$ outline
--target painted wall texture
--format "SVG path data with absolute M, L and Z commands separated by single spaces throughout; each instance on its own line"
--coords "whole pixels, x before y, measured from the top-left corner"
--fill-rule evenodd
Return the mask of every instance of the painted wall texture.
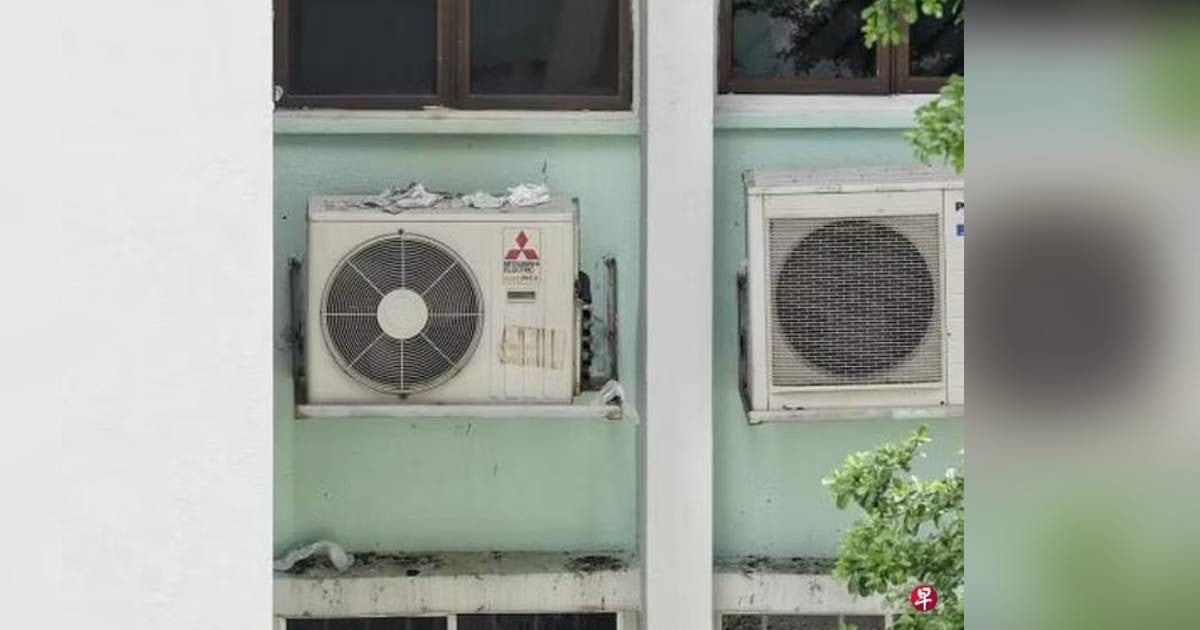
M 631 550 L 636 547 L 635 426 L 631 424 L 546 420 L 294 421 L 287 349 L 280 340 L 276 354 L 275 549 L 325 536 L 357 549 L 454 550 Z M 733 129 L 716 131 L 713 429 L 715 433 L 715 550 L 718 555 L 835 555 L 840 532 L 855 515 L 837 511 L 820 481 L 850 453 L 899 438 L 913 428 L 911 423 L 865 421 L 792 425 L 748 426 L 737 389 L 737 326 L 734 277 L 744 254 L 744 200 L 741 175 L 745 169 L 861 166 L 911 163 L 911 152 L 897 130 L 821 130 Z M 499 189 L 519 181 L 540 180 L 544 171 L 552 188 L 581 198 L 581 262 L 599 287 L 601 257 L 615 254 L 621 269 L 622 375 L 632 385 L 635 372 L 640 195 L 638 139 L 633 136 L 277 135 L 275 148 L 277 333 L 286 317 L 284 267 L 289 256 L 304 254 L 304 208 L 309 193 L 372 193 L 398 181 L 421 180 L 439 189 Z M 932 453 L 917 471 L 934 474 L 959 461 L 963 430 L 960 421 L 932 421 Z M 703 269 L 682 281 L 707 281 Z M 697 419 L 697 430 L 707 429 L 704 419 Z
M 715 195 L 714 384 L 715 515 L 714 540 L 717 556 L 756 554 L 775 556 L 835 556 L 841 531 L 857 517 L 853 512 L 838 512 L 820 480 L 841 464 L 847 454 L 900 438 L 916 426 L 912 423 L 881 421 L 748 425 L 737 387 L 738 354 L 735 274 L 745 256 L 743 171 L 756 168 L 824 168 L 911 164 L 913 154 L 897 129 L 785 130 L 773 129 L 717 130 L 715 141 Z M 961 421 L 943 420 L 929 422 L 933 439 L 929 456 L 915 472 L 939 475 L 947 465 L 956 465 L 963 435 Z
M 330 538 L 355 549 L 464 550 L 633 549 L 635 528 L 635 425 L 630 422 L 527 420 L 328 421 L 294 420 L 288 355 L 281 341 L 276 355 L 275 550 L 315 538 Z M 304 253 L 306 200 L 310 194 L 373 193 L 393 184 L 419 180 L 436 190 L 501 190 L 518 182 L 547 180 L 551 188 L 581 199 L 581 266 L 593 277 L 593 290 L 599 292 L 603 278 L 601 257 L 615 255 L 620 273 L 619 296 L 622 343 L 627 349 L 638 347 L 634 334 L 638 308 L 637 237 L 640 203 L 637 137 L 629 136 L 277 135 L 275 149 L 277 334 L 286 318 L 286 259 Z M 636 382 L 633 350 L 625 351 L 619 366 L 624 381 Z M 597 304 L 597 316 L 604 317 L 603 300 Z

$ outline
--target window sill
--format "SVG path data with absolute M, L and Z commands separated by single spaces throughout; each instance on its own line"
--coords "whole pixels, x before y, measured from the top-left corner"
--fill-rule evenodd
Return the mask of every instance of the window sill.
M 618 421 L 630 416 L 636 423 L 636 416 L 632 408 L 626 411 L 623 404 L 600 404 L 600 392 L 589 391 L 581 393 L 571 404 L 435 404 L 357 405 L 323 405 L 297 404 L 297 419 L 345 421 L 359 419 L 398 419 L 402 420 L 443 418 L 504 419 L 536 419 Z
M 301 575 L 274 573 L 274 614 L 283 617 L 355 617 L 445 613 L 542 613 L 576 611 L 631 611 L 640 608 L 640 570 L 632 556 L 622 553 L 459 552 L 455 553 L 394 554 L 371 565 L 357 564 L 341 574 L 322 567 L 310 569 Z
M 815 573 L 802 567 L 796 561 L 804 558 L 769 558 L 761 556 L 716 558 L 714 574 L 714 609 L 720 614 L 790 614 L 813 615 L 841 614 L 856 615 L 882 615 L 888 612 L 886 602 L 879 596 L 859 597 L 849 594 L 845 581 L 822 573 Z
M 715 124 L 716 129 L 820 129 L 837 128 L 906 129 L 912 126 L 917 108 L 934 99 L 934 94 L 870 96 L 723 94 L 716 97 Z
M 328 109 L 278 110 L 274 113 L 274 133 L 278 135 L 379 134 L 475 134 L 636 136 L 640 130 L 636 113 L 628 111 L 551 111 L 459 110 L 431 108 L 418 111 L 381 111 Z

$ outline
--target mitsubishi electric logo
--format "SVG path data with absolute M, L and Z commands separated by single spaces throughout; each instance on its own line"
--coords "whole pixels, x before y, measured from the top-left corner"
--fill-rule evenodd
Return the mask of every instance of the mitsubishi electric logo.
M 539 253 L 540 243 L 540 229 L 505 229 L 504 233 L 503 280 L 505 285 L 511 287 L 536 287 L 540 282 L 541 261 Z
M 532 244 L 527 247 L 530 242 L 530 240 L 522 229 L 517 235 L 514 240 L 516 247 L 507 251 L 505 256 L 505 260 L 519 260 L 523 255 L 526 260 L 533 261 L 539 260 L 538 253 Z

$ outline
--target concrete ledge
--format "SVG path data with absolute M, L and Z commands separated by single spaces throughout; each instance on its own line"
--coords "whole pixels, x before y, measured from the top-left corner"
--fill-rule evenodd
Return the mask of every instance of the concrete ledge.
M 904 129 L 913 127 L 916 108 L 934 99 L 935 95 L 856 96 L 723 94 L 716 97 L 715 124 L 716 129 L 807 129 L 852 128 Z
M 719 614 L 882 615 L 888 612 L 881 597 L 861 598 L 853 596 L 848 592 L 845 582 L 824 573 L 816 573 L 805 559 L 730 558 L 718 560 L 714 577 L 714 609 Z
M 292 573 L 274 574 L 274 614 L 282 618 L 392 616 L 468 613 L 544 613 L 571 611 L 635 611 L 640 609 L 640 570 L 631 555 L 623 553 L 475 553 L 463 552 L 419 554 L 358 554 L 356 564 L 342 575 L 323 565 Z M 832 561 L 816 562 L 805 558 L 779 559 L 744 557 L 717 560 L 714 576 L 714 610 L 719 614 L 883 615 L 888 612 L 881 597 L 861 598 L 849 595 L 844 582 L 827 574 Z
M 623 404 L 598 404 L 599 392 L 583 392 L 569 404 L 419 404 L 297 404 L 295 417 L 299 420 L 348 420 L 371 419 L 434 419 L 438 418 L 475 419 L 550 419 L 573 420 L 622 420 L 626 414 Z
M 274 115 L 274 133 L 278 135 L 297 134 L 327 135 L 352 134 L 483 134 L 636 136 L 639 132 L 638 118 L 633 112 L 583 111 L 475 111 L 432 108 L 418 111 L 309 109 L 303 110 L 277 110 Z
M 637 610 L 640 605 L 640 572 L 627 554 L 543 553 L 489 553 L 484 552 L 399 555 L 360 555 L 358 563 L 341 575 L 328 568 L 310 569 L 299 574 L 276 573 L 274 581 L 274 614 L 280 617 L 329 617 L 390 616 L 462 613 L 513 613 L 613 611 Z
M 854 408 L 853 409 L 821 408 L 774 411 L 748 411 L 747 417 L 750 424 L 754 425 L 766 423 L 799 422 L 815 422 L 849 420 L 871 420 L 875 419 L 894 420 L 912 420 L 950 418 L 963 418 L 965 414 L 965 407 L 961 405 L 944 406 L 896 407 Z

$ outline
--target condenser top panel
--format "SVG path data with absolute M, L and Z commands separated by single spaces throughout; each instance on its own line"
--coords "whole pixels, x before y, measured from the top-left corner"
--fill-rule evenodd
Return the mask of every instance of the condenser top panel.
M 769 195 L 806 193 L 883 192 L 952 189 L 963 189 L 963 179 L 948 168 L 918 167 L 884 167 L 880 168 L 865 168 L 818 170 L 751 170 L 744 174 L 747 193 Z
M 310 222 L 370 222 L 385 221 L 430 222 L 569 222 L 575 219 L 576 207 L 573 199 L 553 194 L 548 202 L 531 206 L 517 206 L 507 205 L 497 208 L 477 208 L 466 206 L 456 197 L 447 198 L 429 207 L 391 210 L 369 205 L 378 196 L 370 195 L 339 195 L 335 196 L 314 196 L 309 199 L 308 216 Z

